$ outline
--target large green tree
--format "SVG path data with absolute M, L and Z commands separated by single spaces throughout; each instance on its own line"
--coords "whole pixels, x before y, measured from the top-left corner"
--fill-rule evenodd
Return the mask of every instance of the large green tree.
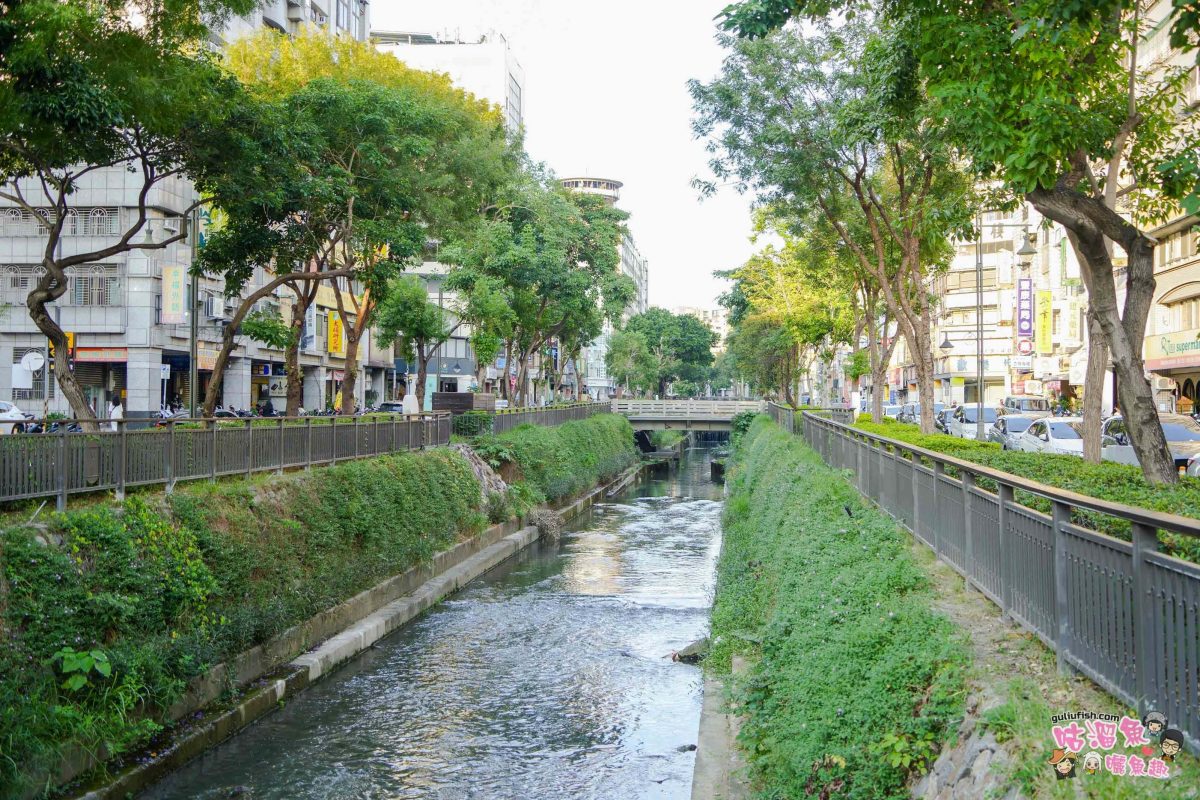
M 949 137 L 965 151 L 980 177 L 996 179 L 1066 229 L 1079 260 L 1089 295 L 1089 327 L 1105 341 L 1118 379 L 1118 394 L 1132 443 L 1148 481 L 1175 482 L 1178 478 L 1157 417 L 1142 359 L 1143 338 L 1154 291 L 1153 256 L 1155 241 L 1146 231 L 1173 212 L 1174 200 L 1193 212 L 1199 209 L 1200 147 L 1195 115 L 1178 115 L 1185 69 L 1166 66 L 1157 59 L 1139 60 L 1138 51 L 1155 26 L 1170 28 L 1170 45 L 1184 50 L 1197 48 L 1198 8 L 1193 2 L 1173 1 L 1162 20 L 1145 20 L 1145 5 L 1134 0 L 1086 0 L 1070 3 L 1042 0 L 1005 4 L 921 0 L 885 3 L 884 13 L 899 32 Z M 760 36 L 795 14 L 823 17 L 833 11 L 857 11 L 866 5 L 852 0 L 755 0 L 726 9 L 726 24 L 745 35 Z M 1116 247 L 1124 254 L 1124 302 L 1118 300 Z
M 625 331 L 640 335 L 648 347 L 649 361 L 654 364 L 653 379 L 660 397 L 665 397 L 670 383 L 681 379 L 702 386 L 707 382 L 713 358 L 711 348 L 716 342 L 716 334 L 699 318 L 686 314 L 674 314 L 662 308 L 652 307 L 645 312 L 631 317 L 625 325 Z
M 134 251 L 161 250 L 187 237 L 186 217 L 192 208 L 181 209 L 180 218 L 151 222 L 159 214 L 155 193 L 183 174 L 205 177 L 216 192 L 239 190 L 230 187 L 254 172 L 255 165 L 236 161 L 247 153 L 223 142 L 223 133 L 248 113 L 237 84 L 223 75 L 201 45 L 210 24 L 230 13 L 243 13 L 253 8 L 254 0 L 139 0 L 127 3 L 26 0 L 0 3 L 0 130 L 0 197 L 42 230 L 46 241 L 26 303 L 31 318 L 60 354 L 67 351 L 66 336 L 47 308 L 68 291 L 68 273 L 72 268 Z M 73 197 L 103 169 L 127 168 L 136 183 L 131 214 L 96 237 L 76 240 L 87 245 L 64 253 L 63 237 L 90 223 L 72 213 Z M 95 418 L 66 358 L 55 359 L 56 381 L 76 418 Z
M 636 292 L 632 281 L 618 271 L 620 242 L 627 214 L 597 196 L 566 192 L 540 168 L 528 165 L 489 211 L 487 220 L 472 233 L 453 241 L 441 251 L 441 259 L 456 266 L 452 278 L 453 285 L 469 293 L 482 278 L 490 278 L 503 288 L 514 318 L 506 344 L 506 363 L 518 365 L 516 392 L 505 391 L 517 405 L 527 402 L 533 355 L 543 353 L 552 341 L 564 341 L 574 350 L 589 343 L 600 332 L 603 321 L 616 322 Z
M 930 328 L 935 305 L 929 289 L 930 277 L 950 261 L 949 235 L 965 232 L 971 219 L 973 192 L 933 118 L 902 41 L 893 28 L 859 21 L 834 29 L 824 25 L 804 34 L 789 28 L 756 40 L 722 39 L 730 52 L 717 79 L 707 84 L 692 81 L 696 133 L 709 139 L 715 178 L 735 182 L 741 189 L 754 191 L 762 202 L 787 209 L 801 220 L 820 214 L 877 290 L 913 354 L 922 404 L 922 429 L 933 431 L 933 346 Z

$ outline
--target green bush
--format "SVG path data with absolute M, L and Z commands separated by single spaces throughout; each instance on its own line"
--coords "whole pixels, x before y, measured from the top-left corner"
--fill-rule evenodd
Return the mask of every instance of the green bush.
M 675 430 L 657 430 L 651 432 L 651 442 L 657 450 L 664 450 L 673 448 L 686 438 L 687 434 L 683 431 Z
M 493 414 L 483 410 L 472 410 L 463 413 L 454 415 L 452 422 L 452 429 L 454 434 L 467 437 L 474 437 L 492 433 L 493 427 Z
M 1184 477 L 1174 486 L 1151 485 L 1146 482 L 1139 468 L 1114 462 L 1088 463 L 1076 456 L 1035 453 L 1002 450 L 998 444 L 957 438 L 941 434 L 922 434 L 917 426 L 893 422 L 881 424 L 859 422 L 855 426 L 863 430 L 1076 493 L 1127 505 L 1191 517 L 1200 517 L 1200 479 Z M 1130 524 L 1120 519 L 1077 509 L 1073 513 L 1074 521 L 1087 527 L 1128 541 L 1131 537 Z M 1160 537 L 1163 551 L 1180 558 L 1200 562 L 1200 541 L 1183 535 L 1162 533 Z M 1015 499 L 1027 506 L 1049 514 L 1052 510 L 1050 501 L 1019 490 Z M 994 483 L 982 478 L 980 486 L 995 491 Z
M 730 439 L 731 445 L 736 445 L 741 438 L 750 428 L 753 423 L 760 413 L 755 411 L 746 411 L 736 414 L 731 420 L 731 428 Z
M 706 663 L 718 671 L 728 670 L 733 653 L 747 654 L 753 665 L 733 691 L 746 717 L 739 739 L 762 797 L 907 798 L 906 781 L 927 766 L 963 716 L 964 671 L 969 657 L 952 623 L 931 610 L 931 588 L 912 554 L 911 541 L 891 520 L 862 501 L 856 491 L 797 438 L 785 433 L 765 418 L 755 422 L 735 451 L 724 518 L 725 530 L 712 615 L 713 651 Z
M 53 516 L 47 533 L 21 527 L 0 530 L 0 638 L 0 797 L 18 796 L 23 786 L 53 770 L 64 746 L 104 747 L 115 755 L 138 745 L 159 728 L 160 711 L 179 699 L 187 681 L 210 667 L 431 556 L 484 522 L 477 507 L 480 490 L 468 464 L 455 452 L 437 450 L 350 462 L 306 472 L 243 481 L 187 484 L 155 507 L 135 497 L 120 505 Z M 148 718 L 137 712 L 143 704 L 152 711 Z
M 499 435 L 477 439 L 475 450 L 494 466 L 512 462 L 520 472 L 520 477 L 550 501 L 573 495 L 619 473 L 638 461 L 632 426 L 622 415 L 600 414 L 584 420 L 568 422 L 554 427 L 523 425 Z

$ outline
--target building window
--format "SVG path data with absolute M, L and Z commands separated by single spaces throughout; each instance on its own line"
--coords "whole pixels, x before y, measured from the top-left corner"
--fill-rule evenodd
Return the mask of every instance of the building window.
M 1194 298 L 1170 305 L 1176 331 L 1200 328 L 1200 298 Z
M 12 398 L 14 402 L 21 400 L 42 400 L 45 396 L 46 378 L 49 367 L 48 361 L 42 369 L 33 374 L 32 389 L 12 389 Z M 46 348 L 38 347 L 31 348 L 13 348 L 13 364 L 19 364 L 22 358 L 28 353 L 33 351 L 40 352 L 44 357 L 47 353 Z M 55 382 L 51 380 L 49 397 L 54 399 L 56 386 Z M 36 413 L 23 408 L 28 413 Z
M 342 30 L 350 30 L 350 10 L 348 0 L 337 0 L 336 23 L 338 28 Z
M 91 265 L 68 270 L 68 291 L 66 296 L 70 298 L 69 303 L 76 306 L 111 306 L 120 305 L 120 281 L 116 267 L 100 265 Z

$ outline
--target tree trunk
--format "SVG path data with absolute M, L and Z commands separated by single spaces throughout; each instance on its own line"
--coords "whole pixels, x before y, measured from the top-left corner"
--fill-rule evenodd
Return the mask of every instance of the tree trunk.
M 348 326 L 346 330 L 347 338 L 344 371 L 344 377 L 341 388 L 341 407 L 337 410 L 340 415 L 353 415 L 355 407 L 355 392 L 358 374 L 358 355 L 359 337 L 352 333 Z
M 934 401 L 932 347 L 928 314 L 922 314 L 913 321 L 915 344 L 913 351 L 918 383 L 918 398 L 921 405 L 920 428 L 922 433 L 930 434 L 936 432 L 934 421 Z M 983 394 L 983 387 L 979 387 L 981 399 Z
M 1089 349 L 1083 401 L 1083 420 L 1084 460 L 1090 463 L 1100 463 L 1102 459 L 1101 431 L 1102 427 L 1103 383 L 1109 358 L 1104 336 L 1098 319 L 1089 306 L 1087 314 Z
M 308 309 L 315 298 L 315 292 L 319 284 L 314 284 L 311 288 L 294 283 L 290 286 L 296 298 L 293 304 L 291 324 L 292 336 L 291 343 L 285 351 L 285 372 L 288 378 L 286 416 L 297 417 L 303 402 L 303 381 L 304 371 L 299 359 L 299 353 L 301 334 Z
M 419 347 L 417 353 L 418 367 L 416 392 L 418 408 L 418 412 L 424 412 L 424 402 L 428 369 L 428 365 L 431 354 L 423 353 Z
M 96 417 L 88 403 L 84 392 L 70 367 L 70 356 L 65 333 L 49 314 L 44 302 L 31 296 L 28 303 L 31 318 L 40 331 L 53 343 L 55 355 L 54 374 L 59 389 L 70 405 L 73 415 L 77 419 L 86 421 L 84 427 L 89 432 L 96 432 L 98 428 L 93 421 Z M 46 382 L 51 380 L 48 361 L 43 367 Z
M 1089 307 L 1095 313 L 1110 352 L 1118 384 L 1118 400 L 1133 449 L 1148 483 L 1178 483 L 1178 473 L 1171 455 L 1155 408 L 1152 389 L 1145 375 L 1142 353 L 1144 334 L 1155 286 L 1153 271 L 1154 241 L 1105 206 L 1103 202 L 1066 188 L 1030 191 L 1027 197 L 1041 213 L 1064 226 L 1074 238 L 1089 296 Z M 1106 237 L 1120 245 L 1127 255 L 1126 294 L 1123 310 L 1118 308 L 1112 263 L 1107 248 Z

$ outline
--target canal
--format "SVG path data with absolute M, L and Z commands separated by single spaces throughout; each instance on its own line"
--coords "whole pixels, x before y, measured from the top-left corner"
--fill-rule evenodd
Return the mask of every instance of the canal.
M 142 795 L 155 800 L 234 797 L 283 800 L 353 798 L 455 800 L 459 798 L 689 798 L 701 699 L 700 668 L 672 662 L 670 653 L 705 635 L 720 536 L 721 487 L 709 481 L 708 450 L 690 449 L 678 470 L 660 471 L 636 488 L 576 519 L 557 544 L 538 544 L 479 579 L 308 691 Z

